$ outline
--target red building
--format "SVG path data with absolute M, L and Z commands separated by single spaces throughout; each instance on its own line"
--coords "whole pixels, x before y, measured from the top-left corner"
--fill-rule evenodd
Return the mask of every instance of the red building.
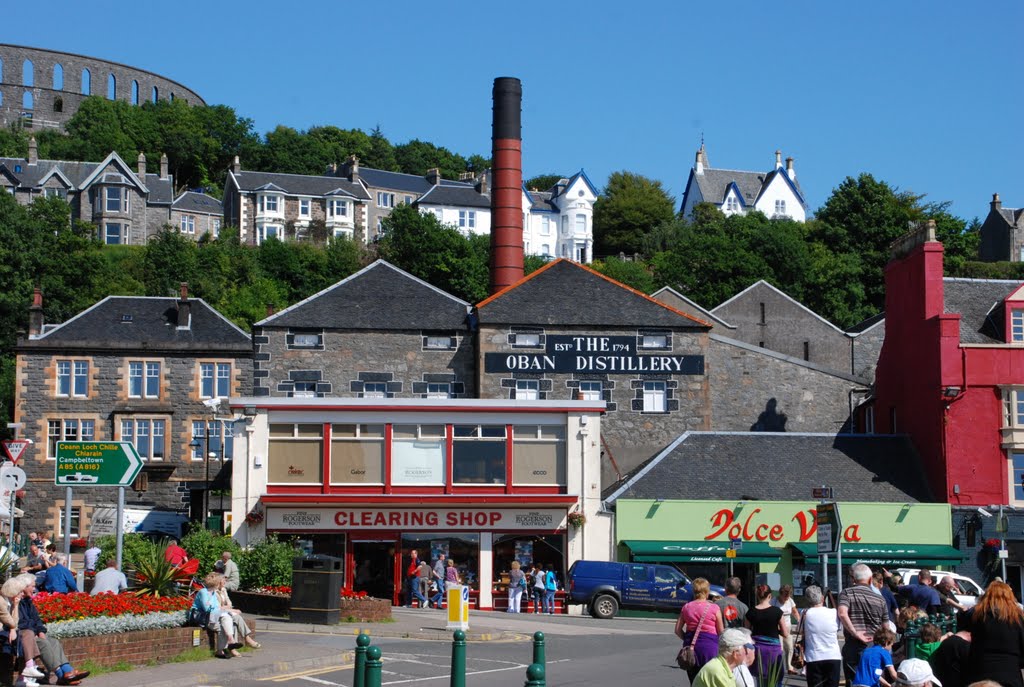
M 893 248 L 893 258 L 886 269 L 886 335 L 877 369 L 875 402 L 865 419 L 879 433 L 908 433 L 912 438 L 923 461 L 934 497 L 957 506 L 1024 505 L 1024 287 L 1017 281 L 943 278 L 943 245 L 936 240 L 933 221 L 902 238 Z M 975 527 L 963 526 L 961 530 L 975 540 Z

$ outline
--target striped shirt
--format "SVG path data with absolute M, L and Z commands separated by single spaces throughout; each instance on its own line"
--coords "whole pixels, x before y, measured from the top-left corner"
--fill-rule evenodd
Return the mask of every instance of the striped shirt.
M 869 586 L 861 585 L 857 585 L 844 589 L 839 595 L 837 603 L 839 607 L 847 607 L 850 621 L 856 630 L 871 635 L 888 621 L 888 612 L 884 598 L 871 590 Z M 853 642 L 860 647 L 865 645 L 858 637 L 851 636 L 846 630 L 844 625 L 844 636 L 847 642 Z

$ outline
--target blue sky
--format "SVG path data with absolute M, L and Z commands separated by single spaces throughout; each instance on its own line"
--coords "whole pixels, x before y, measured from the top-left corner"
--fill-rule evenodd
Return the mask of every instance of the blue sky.
M 792 157 L 812 212 L 845 177 L 864 172 L 935 201 L 953 200 L 952 212 L 966 218 L 985 217 L 992 192 L 1000 192 L 1005 206 L 1024 206 L 1024 55 L 1015 32 L 1024 21 L 1024 2 L 732 2 L 444 2 L 234 2 L 50 1 L 44 14 L 33 3 L 8 3 L 0 27 L 0 41 L 79 53 L 146 68 L 186 84 L 210 102 L 231 105 L 263 133 L 280 123 L 301 129 L 322 124 L 368 130 L 378 124 L 393 143 L 420 138 L 466 155 L 490 151 L 490 90 L 494 76 L 519 76 L 524 86 L 524 174 L 570 173 L 582 168 L 601 187 L 611 171 L 627 170 L 658 179 L 679 201 L 703 132 L 711 167 L 767 171 L 777 148 Z

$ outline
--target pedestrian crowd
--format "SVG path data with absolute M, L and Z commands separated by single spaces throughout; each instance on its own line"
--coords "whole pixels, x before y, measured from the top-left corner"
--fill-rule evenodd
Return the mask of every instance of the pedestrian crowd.
M 999 579 L 992 582 L 973 608 L 965 608 L 957 598 L 956 580 L 921 570 L 910 585 L 884 569 L 874 573 L 867 564 L 858 563 L 850 567 L 850 584 L 835 597 L 817 585 L 807 585 L 802 594 L 807 607 L 798 610 L 791 585 L 782 586 L 776 597 L 765 583 L 755 586 L 752 607 L 740 600 L 741 580 L 733 576 L 724 583 L 725 596 L 710 601 L 708 580 L 699 577 L 692 582 L 692 600 L 683 605 L 674 632 L 697 658 L 687 670 L 692 687 L 772 687 L 782 685 L 787 675 L 804 674 L 808 687 L 838 687 L 842 679 L 847 687 L 1024 687 L 1024 611 L 1008 585 Z M 957 632 L 942 631 L 955 618 Z

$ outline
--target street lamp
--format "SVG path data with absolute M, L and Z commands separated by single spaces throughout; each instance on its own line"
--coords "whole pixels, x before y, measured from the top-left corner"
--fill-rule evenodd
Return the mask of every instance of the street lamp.
M 215 454 L 209 450 L 209 440 L 211 429 L 211 424 L 217 422 L 217 411 L 222 400 L 219 396 L 211 399 L 204 400 L 203 404 L 209 412 L 209 417 L 204 417 L 203 422 L 204 430 L 202 442 L 195 438 L 189 444 L 194 450 L 202 446 L 205 466 L 205 484 L 203 498 L 203 527 L 207 526 L 209 515 L 210 466 L 210 460 Z

